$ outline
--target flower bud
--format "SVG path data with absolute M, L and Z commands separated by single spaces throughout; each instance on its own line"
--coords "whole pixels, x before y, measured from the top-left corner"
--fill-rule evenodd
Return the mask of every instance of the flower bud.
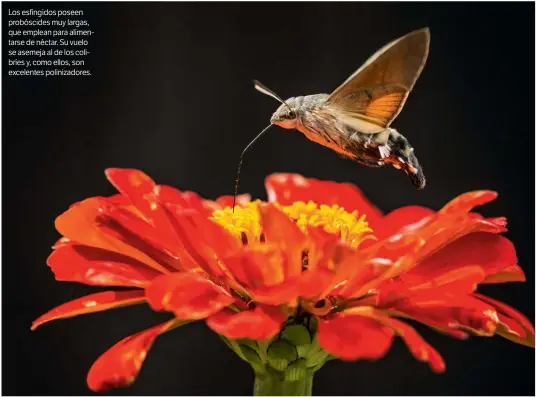
M 329 353 L 325 352 L 320 345 L 316 336 L 317 322 L 315 318 L 310 318 L 303 324 L 290 323 L 286 325 L 279 334 L 268 340 L 258 342 L 246 339 L 236 340 L 229 340 L 224 338 L 226 342 L 243 360 L 248 362 L 257 374 L 262 374 L 268 372 L 286 381 L 295 381 L 305 378 L 308 373 L 314 372 L 321 368 L 330 357 Z

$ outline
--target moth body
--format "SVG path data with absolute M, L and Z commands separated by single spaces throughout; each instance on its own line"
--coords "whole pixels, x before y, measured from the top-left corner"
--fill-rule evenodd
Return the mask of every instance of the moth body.
M 296 129 L 304 134 L 309 140 L 329 148 L 346 157 L 370 167 L 378 167 L 388 163 L 406 173 L 415 187 L 422 189 L 425 185 L 424 174 L 411 146 L 405 137 L 390 126 L 401 111 L 425 64 L 428 54 L 431 33 L 425 28 L 410 33 L 384 46 L 373 55 L 341 85 L 330 94 L 321 94 L 293 97 L 285 101 L 272 91 L 256 81 L 255 89 L 278 100 L 281 104 L 271 117 L 271 124 L 275 124 L 287 129 Z
M 287 129 L 296 129 L 302 133 L 310 140 L 335 151 L 344 157 L 351 159 L 369 167 L 379 167 L 385 164 L 392 164 L 395 168 L 403 170 L 410 178 L 411 182 L 419 189 L 423 188 L 425 184 L 425 178 L 421 167 L 414 153 L 414 149 L 403 135 L 391 128 L 386 128 L 379 133 L 373 134 L 360 131 L 341 120 L 331 109 L 327 102 L 328 94 L 317 94 L 313 95 L 293 97 L 286 100 L 274 113 L 271 118 L 271 123 Z

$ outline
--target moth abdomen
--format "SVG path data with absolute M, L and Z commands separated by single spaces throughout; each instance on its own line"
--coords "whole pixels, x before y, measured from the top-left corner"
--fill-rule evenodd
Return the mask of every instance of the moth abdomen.
M 387 161 L 393 164 L 397 168 L 401 168 L 408 176 L 412 184 L 418 189 L 423 189 L 426 184 L 426 179 L 422 167 L 414 153 L 414 149 L 403 135 L 392 128 L 391 131 L 387 145 L 388 145 L 390 151 L 390 155 Z

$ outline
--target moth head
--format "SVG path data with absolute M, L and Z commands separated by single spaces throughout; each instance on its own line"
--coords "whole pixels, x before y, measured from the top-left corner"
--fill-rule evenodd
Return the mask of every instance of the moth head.
M 279 107 L 274 113 L 271 118 L 271 123 L 278 125 L 284 128 L 291 129 L 296 127 L 297 119 L 297 115 L 294 107 L 293 106 L 294 102 L 294 98 L 290 98 L 281 105 Z
M 284 128 L 291 129 L 296 127 L 297 121 L 297 117 L 295 109 L 295 99 L 291 98 L 286 101 L 282 100 L 277 94 L 259 82 L 254 79 L 254 84 L 255 88 L 262 93 L 271 97 L 277 100 L 281 104 L 271 118 L 271 123 L 278 125 Z

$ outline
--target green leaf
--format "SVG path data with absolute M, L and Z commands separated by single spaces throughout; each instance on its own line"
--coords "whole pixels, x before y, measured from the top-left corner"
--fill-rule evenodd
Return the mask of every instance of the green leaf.
M 283 371 L 288 367 L 289 363 L 289 361 L 285 359 L 279 358 L 269 358 L 268 361 L 271 367 L 278 371 Z
M 277 335 L 265 340 L 261 341 L 257 341 L 258 347 L 258 351 L 264 363 L 268 358 L 267 353 L 268 348 L 273 341 L 277 339 Z
M 325 362 L 322 362 L 322 363 L 314 367 L 308 369 L 313 373 L 317 371 L 325 365 Z
M 249 339 L 237 339 L 236 342 L 241 346 L 245 345 L 252 349 L 256 351 L 258 350 L 258 346 L 257 342 L 254 341 Z
M 309 344 L 305 345 L 302 345 L 296 346 L 296 349 L 298 353 L 298 357 L 301 358 L 303 358 L 307 356 L 307 355 L 310 351 L 312 346 Z
M 322 350 L 320 350 L 310 355 L 306 358 L 306 363 L 307 367 L 312 368 L 324 363 L 330 354 Z
M 296 346 L 303 345 L 307 345 L 311 343 L 311 336 L 308 329 L 302 325 L 289 325 L 283 329 L 281 334 L 281 338 L 288 341 Z
M 298 381 L 303 379 L 306 377 L 307 373 L 306 363 L 304 359 L 299 359 L 294 363 L 288 366 L 285 372 L 285 381 Z
M 291 362 L 296 360 L 298 356 L 297 352 L 294 346 L 288 342 L 283 340 L 277 340 L 269 346 L 267 353 L 269 358 L 273 358 L 277 359 L 278 358 L 285 359 Z
M 309 352 L 308 354 L 310 355 L 319 351 L 322 350 L 322 346 L 319 344 L 317 334 L 315 334 L 311 343 Z
M 253 349 L 247 346 L 241 344 L 240 348 L 242 353 L 246 359 L 250 364 L 256 373 L 264 373 L 265 369 L 261 359 L 257 352 Z

